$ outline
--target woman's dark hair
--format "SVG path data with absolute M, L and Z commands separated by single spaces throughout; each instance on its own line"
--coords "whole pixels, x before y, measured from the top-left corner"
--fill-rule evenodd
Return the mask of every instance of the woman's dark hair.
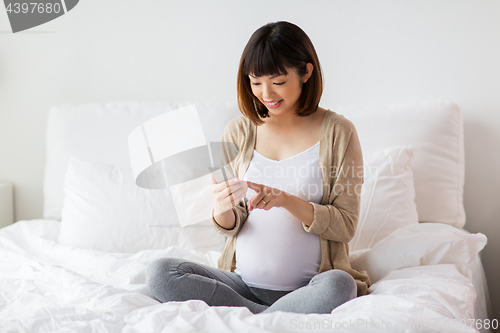
M 313 45 L 306 33 L 299 27 L 289 22 L 282 21 L 266 24 L 253 33 L 242 54 L 238 71 L 237 84 L 238 105 L 242 113 L 257 126 L 264 122 L 259 118 L 269 117 L 268 110 L 252 92 L 248 75 L 251 74 L 257 77 L 284 74 L 288 74 L 285 67 L 294 69 L 300 78 L 306 73 L 306 64 L 311 63 L 314 67 L 311 77 L 303 84 L 301 96 L 299 97 L 297 115 L 302 116 L 307 116 L 316 112 L 322 94 L 323 86 L 321 69 L 319 61 Z

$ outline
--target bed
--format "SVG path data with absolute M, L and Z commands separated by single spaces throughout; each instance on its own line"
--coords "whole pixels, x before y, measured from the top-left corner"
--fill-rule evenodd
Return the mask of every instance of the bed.
M 151 261 L 166 256 L 188 259 L 215 266 L 224 245 L 224 238 L 213 230 L 207 220 L 181 227 L 170 189 L 143 189 L 136 185 L 136 178 L 131 166 L 128 137 L 132 131 L 151 119 L 186 106 L 195 104 L 206 142 L 218 142 L 226 122 L 240 115 L 236 103 L 154 103 L 122 102 L 54 106 L 50 112 L 47 125 L 43 218 L 19 221 L 0 230 L 0 332 L 329 332 L 335 330 L 350 332 L 487 332 L 499 323 L 487 320 L 488 294 L 480 253 L 488 239 L 481 233 L 471 234 L 463 229 L 466 219 L 463 204 L 464 166 L 463 122 L 460 108 L 453 102 L 441 100 L 391 105 L 336 107 L 330 110 L 343 115 L 356 126 L 363 150 L 365 175 L 357 234 L 350 243 L 350 262 L 355 269 L 367 271 L 372 282 L 369 295 L 356 298 L 333 310 L 331 314 L 309 314 L 275 313 L 253 315 L 247 308 L 209 307 L 200 300 L 160 303 L 147 291 L 144 272 Z

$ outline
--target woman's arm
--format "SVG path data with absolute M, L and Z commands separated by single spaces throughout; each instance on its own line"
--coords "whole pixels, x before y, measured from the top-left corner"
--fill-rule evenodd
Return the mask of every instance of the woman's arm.
M 214 209 L 212 212 L 212 226 L 220 233 L 227 237 L 235 236 L 239 231 L 248 214 L 247 208 L 244 201 L 238 197 L 236 205 L 229 209 L 225 208 L 221 209 L 217 209 L 217 205 L 214 205 Z M 235 160 L 240 152 L 240 147 L 242 146 L 246 139 L 244 127 L 238 117 L 228 123 L 224 129 L 221 139 L 222 145 L 222 159 L 220 162 L 225 165 L 230 165 L 234 173 L 238 170 Z M 243 190 L 243 197 L 246 192 L 246 183 Z M 237 185 L 231 184 L 233 187 Z M 240 183 L 238 187 L 242 187 Z
M 215 208 L 212 213 L 213 214 L 213 218 L 215 222 L 216 223 L 223 228 L 227 230 L 231 230 L 235 227 L 235 223 L 236 217 L 234 212 L 232 209 L 221 213 L 216 212 Z
M 356 231 L 359 217 L 361 190 L 364 179 L 363 160 L 361 147 L 355 127 L 351 124 L 351 131 L 339 131 L 338 137 L 335 138 L 333 154 L 337 156 L 336 162 L 332 162 L 332 169 L 328 178 L 333 181 L 326 186 L 329 190 L 329 204 L 322 204 L 311 203 L 313 207 L 313 220 L 310 225 L 304 224 L 304 229 L 308 232 L 317 233 L 326 239 L 340 242 L 347 243 L 353 238 Z
M 243 223 L 246 219 L 248 214 L 246 209 L 242 199 L 242 201 L 230 210 L 224 212 L 225 216 L 221 218 L 226 220 L 219 220 L 219 216 L 212 216 L 212 226 L 220 233 L 227 237 L 231 237 L 236 235 L 239 231 Z M 231 227 L 231 219 L 234 219 L 233 225 Z M 216 214 L 214 211 L 212 214 Z
M 285 204 L 282 206 L 287 210 L 306 226 L 310 226 L 312 224 L 314 216 L 314 209 L 312 204 L 298 197 L 285 192 Z

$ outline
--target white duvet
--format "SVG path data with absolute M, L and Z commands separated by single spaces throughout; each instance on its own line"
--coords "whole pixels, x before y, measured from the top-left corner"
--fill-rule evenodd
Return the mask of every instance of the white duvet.
M 202 301 L 173 302 L 162 304 L 152 298 L 145 287 L 145 269 L 153 259 L 169 256 L 184 258 L 215 266 L 219 253 L 211 252 L 205 254 L 173 247 L 162 250 L 150 250 L 132 254 L 111 253 L 70 247 L 56 242 L 61 222 L 50 220 L 30 220 L 18 222 L 0 230 L 0 332 L 268 332 L 476 332 L 477 323 L 473 319 L 485 317 L 485 305 L 482 267 L 477 255 L 487 242 L 483 234 L 469 234 L 449 226 L 438 224 L 417 224 L 400 229 L 380 242 L 372 250 L 350 254 L 353 267 L 368 271 L 373 283 L 370 295 L 357 298 L 333 310 L 332 314 L 308 315 L 287 313 L 253 314 L 245 308 L 209 307 Z M 467 325 L 458 326 L 460 320 Z

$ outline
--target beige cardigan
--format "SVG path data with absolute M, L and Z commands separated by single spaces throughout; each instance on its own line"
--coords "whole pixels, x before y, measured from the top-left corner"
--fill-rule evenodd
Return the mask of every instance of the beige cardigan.
M 320 265 L 319 273 L 332 269 L 341 269 L 353 276 L 356 281 L 358 289 L 358 296 L 367 294 L 370 283 L 368 275 L 363 271 L 359 272 L 351 268 L 348 256 L 349 252 L 348 243 L 353 237 L 355 233 L 359 216 L 360 198 L 359 194 L 364 180 L 362 152 L 358 136 L 355 128 L 351 121 L 332 111 L 328 110 L 325 114 L 320 133 L 320 148 L 319 163 L 322 170 L 324 186 L 321 204 L 312 203 L 314 214 L 313 222 L 309 227 L 303 224 L 305 231 L 319 234 L 322 257 Z M 237 178 L 243 179 L 252 158 L 256 139 L 256 126 L 247 118 L 242 116 L 229 122 L 223 132 L 222 141 L 236 144 L 239 149 L 235 158 L 231 159 L 226 152 L 225 160 L 229 162 Z M 223 228 L 212 218 L 212 224 L 217 231 L 228 237 L 222 255 L 219 259 L 218 264 L 219 268 L 233 272 L 236 266 L 235 252 L 237 235 L 248 215 L 248 211 L 245 203 L 242 199 L 233 209 L 236 219 L 234 228 L 230 230 Z

